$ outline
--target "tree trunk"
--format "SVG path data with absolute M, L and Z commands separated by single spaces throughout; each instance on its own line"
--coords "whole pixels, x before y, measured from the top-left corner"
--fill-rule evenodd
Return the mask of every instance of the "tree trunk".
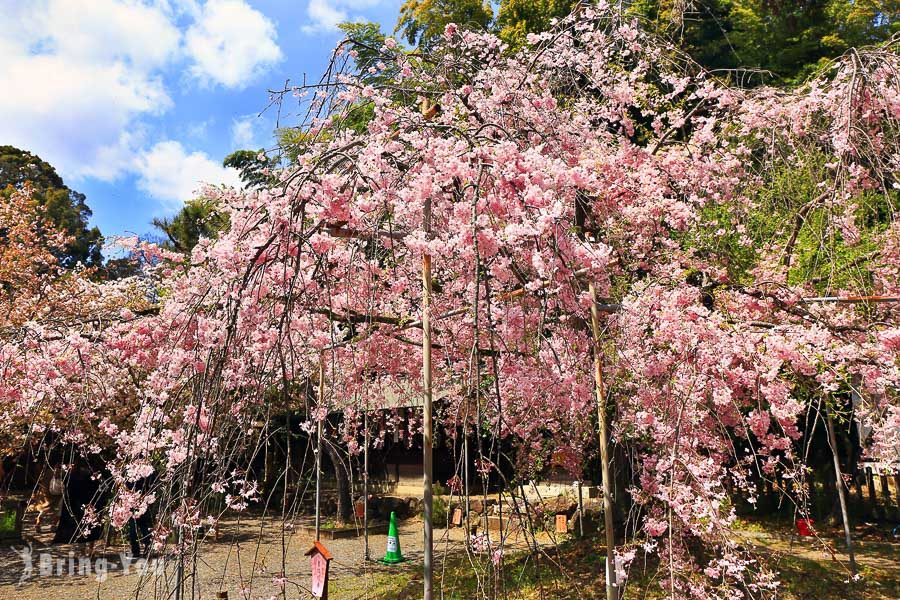
M 336 522 L 338 526 L 342 526 L 350 520 L 352 512 L 352 503 L 349 476 L 346 466 L 337 451 L 332 444 L 323 439 L 323 450 L 325 455 L 327 455 L 333 467 L 337 485 L 337 497 Z

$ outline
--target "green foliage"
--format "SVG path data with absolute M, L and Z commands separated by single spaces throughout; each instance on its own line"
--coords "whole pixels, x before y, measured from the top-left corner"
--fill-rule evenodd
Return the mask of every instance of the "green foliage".
M 433 527 L 446 527 L 448 522 L 449 504 L 445 498 L 435 496 L 433 502 L 431 519 Z
M 99 266 L 102 260 L 101 250 L 103 241 L 99 228 L 87 226 L 92 213 L 85 201 L 85 195 L 68 188 L 53 167 L 35 154 L 10 146 L 0 146 L 0 201 L 8 199 L 14 190 L 22 190 L 27 183 L 33 187 L 33 198 L 44 208 L 48 220 L 72 239 L 58 259 L 63 267 L 71 268 L 80 263 L 90 266 Z
M 504 0 L 499 3 L 499 7 L 495 20 L 491 2 L 483 0 L 407 0 L 401 7 L 400 17 L 395 31 L 400 32 L 408 42 L 422 49 L 430 49 L 442 36 L 446 25 L 452 22 L 463 28 L 487 30 L 493 31 L 514 50 L 524 45 L 528 33 L 545 31 L 550 28 L 552 19 L 566 17 L 577 4 L 579 0 Z
M 634 0 L 626 4 L 630 13 L 643 19 L 651 30 L 669 38 L 706 68 L 739 80 L 741 84 L 778 83 L 795 83 L 806 79 L 828 62 L 851 48 L 878 44 L 900 31 L 900 0 L 693 0 Z M 439 41 L 447 24 L 453 22 L 461 27 L 493 30 L 513 49 L 522 47 L 528 33 L 543 31 L 550 27 L 552 19 L 566 17 L 578 4 L 577 0 L 500 0 L 495 19 L 491 3 L 481 0 L 406 0 L 401 7 L 396 30 L 411 44 L 428 51 Z M 374 42 L 370 46 L 377 49 L 383 39 L 375 24 L 344 24 L 344 31 Z
M 344 34 L 349 43 L 348 49 L 356 52 L 354 60 L 360 80 L 365 83 L 375 85 L 385 83 L 394 79 L 398 71 L 396 62 L 382 55 L 381 49 L 384 44 L 386 37 L 378 24 L 369 22 L 340 23 L 338 27 Z
M 289 127 L 279 129 L 276 133 L 278 140 L 279 147 L 290 163 L 295 164 L 299 156 L 303 153 L 308 141 L 311 137 L 306 131 L 300 128 Z
M 129 257 L 110 259 L 106 260 L 102 268 L 102 277 L 107 280 L 117 280 L 138 275 L 141 271 L 141 263 Z
M 497 20 L 499 37 L 513 48 L 522 47 L 525 43 L 527 34 L 545 31 L 550 28 L 552 19 L 566 17 L 577 4 L 577 0 L 504 0 L 500 5 Z
M 349 129 L 357 133 L 363 133 L 374 116 L 375 112 L 373 103 L 364 101 L 352 105 L 340 114 L 339 121 L 339 126 L 312 136 L 305 129 L 294 127 L 287 127 L 279 129 L 276 133 L 279 148 L 289 163 L 296 164 L 299 156 L 303 154 L 309 142 L 315 140 L 320 141 L 330 138 L 334 131 Z
M 776 562 L 780 573 L 779 597 L 788 600 L 839 598 L 851 598 L 863 600 L 881 600 L 898 597 L 900 586 L 893 544 L 868 542 L 857 548 L 863 579 L 859 582 L 849 582 L 845 569 L 835 566 L 834 559 L 827 553 L 806 548 L 798 551 L 796 542 L 791 546 L 789 529 L 781 535 L 752 535 L 753 550 Z M 602 534 L 562 541 L 553 546 L 551 552 L 534 553 L 517 548 L 504 549 L 503 569 L 497 571 L 498 586 L 508 598 L 552 598 L 560 600 L 595 599 L 604 584 L 605 541 Z M 436 553 L 435 586 L 446 600 L 470 599 L 482 595 L 486 580 L 491 581 L 491 555 L 460 552 Z M 411 561 L 397 566 L 386 576 L 376 572 L 372 578 L 332 578 L 328 591 L 336 597 L 403 598 L 421 594 L 422 562 Z M 660 584 L 660 563 L 637 548 L 638 556 L 629 570 L 628 581 L 623 593 L 623 600 L 664 600 L 669 598 L 668 587 Z M 766 522 L 750 530 L 763 533 L 784 529 L 781 523 Z M 829 545 L 836 540 L 830 536 L 824 539 Z
M 900 29 L 900 0 L 700 0 L 687 4 L 678 0 L 635 0 L 630 10 L 648 20 L 651 28 L 673 40 L 702 65 L 710 70 L 760 69 L 772 74 L 742 82 L 746 83 L 777 82 L 796 82 L 807 78 L 829 60 L 841 55 L 850 48 L 870 45 L 886 40 Z
M 228 226 L 228 217 L 220 212 L 214 202 L 204 198 L 199 198 L 187 202 L 181 210 L 173 217 L 169 219 L 154 219 L 152 224 L 165 234 L 168 240 L 167 245 L 174 250 L 185 253 L 189 253 L 201 238 L 213 238 Z
M 4 535 L 8 536 L 14 534 L 16 531 L 17 515 L 17 511 L 15 507 L 11 505 L 7 507 L 0 507 L 1 512 L 0 513 L 0 535 Z
M 356 74 L 363 83 L 377 87 L 395 81 L 399 73 L 397 62 L 391 53 L 387 55 L 382 52 L 386 37 L 378 24 L 367 22 L 356 22 L 337 25 L 345 34 L 349 50 L 355 53 L 353 60 L 356 67 Z M 371 101 L 361 100 L 347 109 L 341 116 L 340 128 L 349 129 L 357 133 L 363 133 L 374 116 L 374 106 Z M 283 145 L 292 161 L 296 159 L 297 150 L 301 146 L 298 132 L 286 131 L 280 134 L 281 142 L 291 142 L 295 150 L 291 151 L 291 144 Z M 417 100 L 415 94 L 398 91 L 394 95 L 395 101 L 407 105 Z
M 400 33 L 410 44 L 418 46 L 420 49 L 427 50 L 434 46 L 442 37 L 447 24 L 454 23 L 461 27 L 473 29 L 487 29 L 493 21 L 493 12 L 489 0 L 406 0 L 400 9 L 400 14 L 395 31 Z
M 223 166 L 233 168 L 239 171 L 241 179 L 247 188 L 259 188 L 273 184 L 274 178 L 267 170 L 275 166 L 275 161 L 267 157 L 263 149 L 255 150 L 239 150 L 227 155 L 223 161 Z
M 858 193 L 852 200 L 857 206 L 852 225 L 858 234 L 848 238 L 833 212 L 832 205 L 820 184 L 830 179 L 827 156 L 816 152 L 795 155 L 792 162 L 773 165 L 757 184 L 744 191 L 752 198 L 752 209 L 744 210 L 730 204 L 710 204 L 703 208 L 698 225 L 683 238 L 683 242 L 701 256 L 715 256 L 727 265 L 729 280 L 746 285 L 752 281 L 751 269 L 758 264 L 760 248 L 783 248 L 782 261 L 788 263 L 787 283 L 791 285 L 810 284 L 821 294 L 829 295 L 839 290 L 853 290 L 859 294 L 872 293 L 871 267 L 879 258 L 876 237 L 886 229 L 893 213 L 900 209 L 900 193 L 894 190 L 885 194 L 869 190 Z

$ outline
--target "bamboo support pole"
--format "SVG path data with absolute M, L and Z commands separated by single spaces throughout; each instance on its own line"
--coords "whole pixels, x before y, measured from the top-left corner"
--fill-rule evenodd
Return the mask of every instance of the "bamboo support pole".
M 900 297 L 880 296 L 826 296 L 824 297 L 807 297 L 800 300 L 801 303 L 844 303 L 848 304 L 863 303 L 889 303 L 900 302 Z
M 890 507 L 892 503 L 891 495 L 888 478 L 886 474 L 883 471 L 879 476 L 881 486 L 882 490 L 882 494 L 886 507 Z
M 423 294 L 422 298 L 423 402 L 423 487 L 424 583 L 423 600 L 433 600 L 433 528 L 432 523 L 433 501 L 433 460 L 432 437 L 433 433 L 432 412 L 432 369 L 431 352 L 432 348 L 431 331 L 431 297 L 432 293 L 431 256 L 425 252 L 422 259 L 422 274 Z M 423 209 L 423 229 L 429 237 L 431 233 L 431 216 L 432 205 L 430 198 L 425 201 Z M 424 120 L 429 121 L 437 114 L 438 108 L 437 104 L 431 104 L 427 99 L 422 102 L 421 110 Z
M 423 292 L 422 305 L 423 335 L 422 339 L 423 357 L 423 473 L 424 567 L 424 600 L 433 599 L 433 545 L 432 512 L 433 493 L 432 484 L 433 476 L 432 453 L 432 380 L 430 312 L 430 299 L 432 290 L 431 269 L 431 256 L 425 253 L 422 263 Z
M 865 467 L 865 475 L 867 492 L 871 509 L 871 514 L 877 518 L 878 512 L 878 505 L 875 490 L 873 471 L 872 471 L 871 467 Z
M 368 410 L 364 411 L 364 455 L 363 478 L 363 509 L 364 513 L 363 517 L 364 535 L 364 557 L 365 561 L 370 561 L 370 556 L 368 528 L 368 494 L 369 471 L 368 450 L 369 443 L 368 432 Z
M 855 577 L 858 574 L 850 527 L 848 511 L 844 489 L 844 483 L 842 478 L 837 449 L 836 438 L 832 418 L 829 410 L 823 406 L 826 416 L 826 422 L 829 444 L 831 447 L 837 488 L 842 516 L 843 526 L 847 547 L 851 576 Z
M 588 285 L 591 298 L 591 320 L 594 343 L 594 369 L 599 427 L 599 438 L 600 450 L 605 533 L 607 548 L 607 569 L 606 596 L 607 600 L 618 600 L 618 588 L 616 580 L 615 557 L 615 536 L 613 518 L 613 504 L 608 445 L 608 435 L 606 417 L 606 401 L 603 385 L 602 356 L 600 342 L 600 336 L 599 315 L 596 291 L 592 283 Z
M 317 418 L 317 432 L 315 456 L 316 480 L 315 513 L 315 538 L 318 542 L 320 538 L 321 520 L 321 465 L 322 443 L 322 420 L 318 418 L 318 413 L 324 405 L 324 388 L 325 384 L 324 363 L 324 356 L 320 361 L 318 398 L 316 420 Z

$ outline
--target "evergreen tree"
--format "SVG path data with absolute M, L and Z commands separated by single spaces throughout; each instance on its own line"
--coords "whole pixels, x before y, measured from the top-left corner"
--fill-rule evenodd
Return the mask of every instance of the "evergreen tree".
M 761 77 L 748 79 L 744 83 L 797 82 L 806 79 L 826 63 L 852 48 L 876 44 L 886 40 L 900 30 L 900 0 L 695 0 L 688 2 L 681 0 L 635 0 L 629 9 L 649 21 L 652 29 L 672 39 L 705 68 L 720 71 L 735 71 L 741 69 L 753 69 L 767 72 Z
M 153 225 L 164 233 L 167 239 L 164 244 L 179 252 L 187 253 L 191 251 L 201 238 L 213 238 L 228 225 L 228 218 L 218 211 L 216 203 L 204 198 L 189 200 L 173 218 L 156 218 L 152 220 Z
M 32 188 L 31 198 L 42 206 L 44 215 L 55 227 L 70 238 L 67 244 L 61 249 L 55 247 L 54 252 L 63 268 L 71 268 L 80 263 L 90 266 L 99 266 L 102 261 L 101 251 L 103 240 L 98 227 L 89 227 L 88 222 L 92 212 L 86 203 L 85 195 L 67 187 L 55 168 L 35 154 L 15 147 L 6 145 L 0 147 L 0 201 L 7 202 L 15 191 L 21 191 L 29 184 Z
M 488 0 L 407 0 L 401 7 L 399 19 L 395 31 L 400 33 L 411 44 L 426 50 L 432 47 L 443 35 L 445 26 L 451 22 L 463 27 L 487 29 L 493 21 L 493 12 Z

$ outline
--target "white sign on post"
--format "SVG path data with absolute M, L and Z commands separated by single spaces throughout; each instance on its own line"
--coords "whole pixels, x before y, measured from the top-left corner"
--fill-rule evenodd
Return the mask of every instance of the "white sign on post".
M 616 555 L 614 559 L 616 572 L 616 597 L 620 597 L 623 589 L 626 575 L 623 561 L 621 556 Z M 610 564 L 608 555 L 605 559 L 606 575 L 606 585 L 609 586 L 611 581 Z

